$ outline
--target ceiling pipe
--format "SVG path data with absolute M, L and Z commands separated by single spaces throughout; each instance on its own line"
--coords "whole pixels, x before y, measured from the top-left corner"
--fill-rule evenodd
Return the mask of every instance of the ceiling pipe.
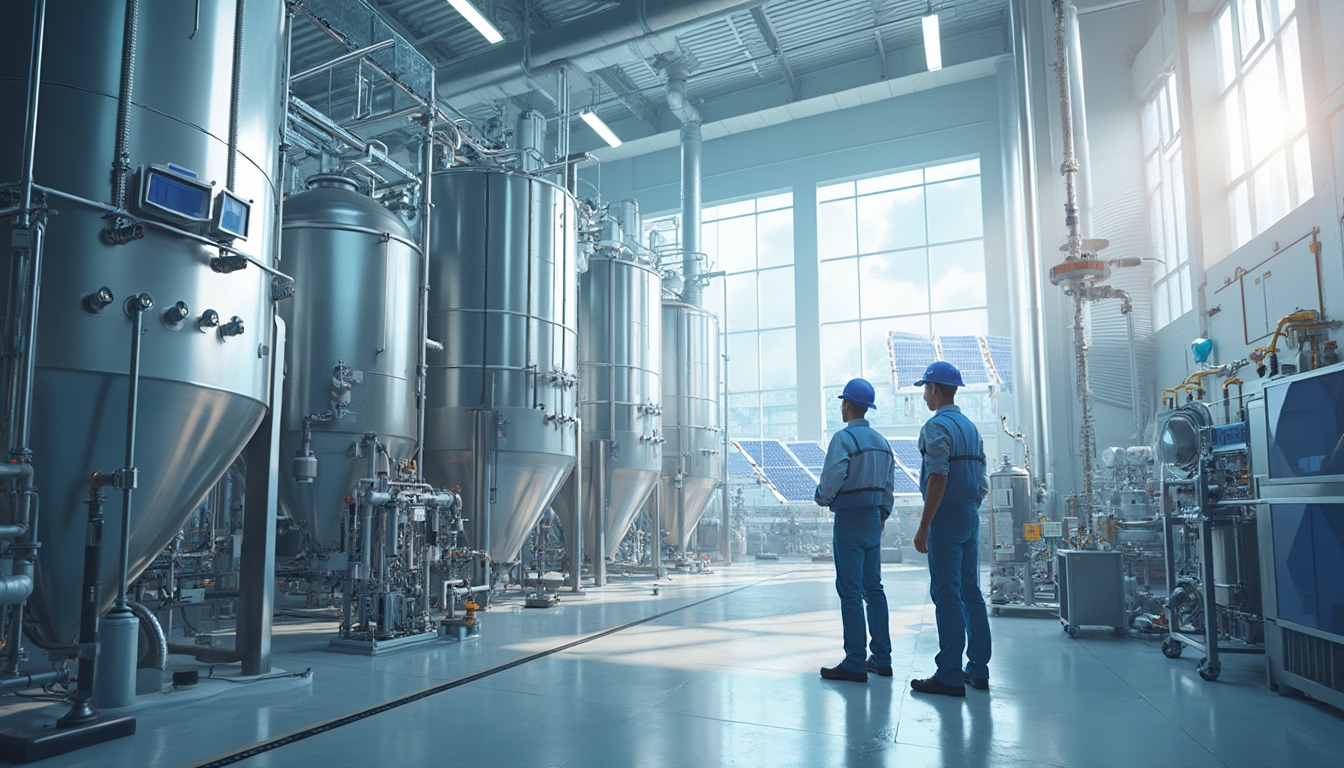
M 661 41 L 668 50 L 673 46 L 672 36 L 730 13 L 744 11 L 761 4 L 762 0 L 632 0 L 605 11 L 540 32 L 531 34 L 529 39 L 495 46 L 478 55 L 445 65 L 436 71 L 441 95 L 448 98 L 460 97 L 478 91 L 526 81 L 530 72 L 568 60 L 588 71 L 639 55 L 630 49 L 642 43 L 649 43 L 648 58 L 659 51 L 654 49 Z
M 682 268 L 684 283 L 682 298 L 685 302 L 699 306 L 702 292 L 700 235 L 701 231 L 702 180 L 702 115 L 690 101 L 686 92 L 689 69 L 685 60 L 667 64 L 667 99 L 669 110 L 682 122 L 680 134 L 681 158 L 681 228 Z

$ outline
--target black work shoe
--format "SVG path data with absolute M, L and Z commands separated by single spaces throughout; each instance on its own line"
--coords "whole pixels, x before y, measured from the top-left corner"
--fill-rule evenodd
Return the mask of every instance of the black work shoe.
M 893 671 L 891 665 L 881 666 L 877 665 L 871 658 L 866 663 L 866 667 L 868 671 L 884 677 L 893 677 Z
M 963 673 L 965 683 L 978 690 L 988 690 L 989 686 L 989 679 L 978 679 L 972 678 L 969 673 Z
M 854 672 L 842 667 L 840 664 L 836 666 L 828 668 L 825 667 L 821 668 L 821 675 L 823 679 L 857 682 L 867 682 L 868 677 L 866 673 L 862 672 Z
M 947 685 L 938 681 L 933 677 L 926 679 L 919 679 L 911 680 L 910 684 L 912 689 L 916 692 L 931 694 L 939 694 L 957 697 L 965 697 L 965 691 L 964 685 Z

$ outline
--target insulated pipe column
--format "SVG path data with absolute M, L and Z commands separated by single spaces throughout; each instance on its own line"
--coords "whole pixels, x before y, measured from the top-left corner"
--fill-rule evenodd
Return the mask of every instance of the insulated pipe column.
M 701 304 L 702 287 L 700 283 L 701 264 L 700 258 L 701 206 L 701 154 L 702 146 L 700 122 L 683 123 L 680 134 L 681 146 L 681 214 L 682 220 L 681 245 L 683 252 L 683 275 L 685 282 L 682 298 L 688 303 L 697 306 Z

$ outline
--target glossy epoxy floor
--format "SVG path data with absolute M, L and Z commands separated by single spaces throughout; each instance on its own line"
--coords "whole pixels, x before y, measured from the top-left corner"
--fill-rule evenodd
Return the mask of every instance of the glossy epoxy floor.
M 1280 698 L 1265 687 L 1261 657 L 1227 657 L 1218 683 L 1201 681 L 1193 659 L 1166 660 L 1155 642 L 1098 634 L 1071 641 L 1051 619 L 995 617 L 991 691 L 968 690 L 966 699 L 911 695 L 907 680 L 930 673 L 937 643 L 925 569 L 917 565 L 887 565 L 885 577 L 892 613 L 895 679 L 872 676 L 867 684 L 821 681 L 816 669 L 841 657 L 838 609 L 829 565 L 751 562 L 708 575 L 676 576 L 654 596 L 648 579 L 633 579 L 541 611 L 505 604 L 488 612 L 480 642 L 438 644 L 375 659 L 335 654 L 323 650 L 331 625 L 300 623 L 277 627 L 275 666 L 290 670 L 313 669 L 313 677 L 231 687 L 214 698 L 164 700 L 140 707 L 137 736 L 37 764 L 44 766 L 176 766 L 203 763 L 289 732 L 657 614 L 665 616 L 235 763 L 246 768 L 426 765 L 523 766 L 1190 766 L 1338 766 L 1344 753 L 1344 715 L 1310 701 Z

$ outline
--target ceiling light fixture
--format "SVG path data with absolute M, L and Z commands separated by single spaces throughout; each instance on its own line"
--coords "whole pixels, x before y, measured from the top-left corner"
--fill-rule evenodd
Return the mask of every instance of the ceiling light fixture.
M 622 141 L 600 117 L 590 109 L 586 109 L 580 112 L 579 117 L 611 147 L 614 148 L 621 146 Z
M 503 35 L 473 4 L 470 0 L 448 0 L 451 6 L 482 35 L 492 45 L 503 41 Z
M 941 45 L 938 14 L 934 13 L 923 17 L 922 22 L 927 68 L 930 72 L 942 69 Z

